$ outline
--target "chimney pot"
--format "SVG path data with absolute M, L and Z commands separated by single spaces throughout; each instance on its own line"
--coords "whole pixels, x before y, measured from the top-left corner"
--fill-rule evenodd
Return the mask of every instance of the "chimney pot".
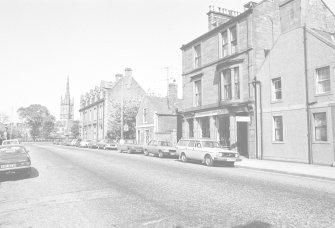
M 127 77 L 131 77 L 132 75 L 132 69 L 130 68 L 125 68 L 125 76 Z

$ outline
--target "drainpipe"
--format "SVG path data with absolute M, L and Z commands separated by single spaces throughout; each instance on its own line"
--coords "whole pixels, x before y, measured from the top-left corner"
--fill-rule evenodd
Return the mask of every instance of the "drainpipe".
M 258 147 L 259 149 L 258 140 L 258 114 L 257 109 L 258 105 L 257 92 L 257 85 L 259 85 L 259 92 L 260 96 L 259 100 L 260 112 L 260 142 L 261 140 L 260 150 L 261 154 L 260 155 L 260 159 L 263 160 L 263 119 L 262 114 L 263 116 L 262 109 L 262 91 L 261 82 L 258 80 L 256 80 L 256 76 L 252 82 L 251 82 L 254 87 L 255 95 L 254 93 L 255 99 L 255 127 L 256 145 L 256 158 L 258 158 Z
M 310 121 L 310 115 L 309 100 L 308 91 L 309 93 L 308 74 L 308 70 L 307 51 L 307 38 L 306 23 L 303 28 L 303 32 L 304 54 L 304 59 L 305 77 L 305 81 L 306 99 L 306 107 L 307 125 L 307 131 L 308 149 L 308 160 L 309 164 L 312 164 L 313 163 L 313 159 L 311 147 L 312 147 L 311 143 L 310 130 L 311 126 Z

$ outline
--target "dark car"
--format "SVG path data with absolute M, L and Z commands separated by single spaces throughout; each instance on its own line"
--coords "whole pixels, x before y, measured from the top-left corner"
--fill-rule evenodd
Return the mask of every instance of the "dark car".
M 117 148 L 120 153 L 124 152 L 131 153 L 142 153 L 144 152 L 143 147 L 142 145 L 137 144 L 136 140 L 131 139 L 127 139 L 125 140 L 120 140 L 120 141 L 117 146 Z
M 20 145 L 8 145 L 6 146 L 0 146 L 0 176 L 7 175 L 15 173 L 22 173 L 26 175 L 26 176 L 30 176 L 31 170 L 31 159 L 28 153 L 28 151 L 24 146 Z
M 173 157 L 177 157 L 176 149 L 172 144 L 171 142 L 158 140 L 151 140 L 148 144 L 148 145 L 143 146 L 145 156 L 147 156 L 150 154 L 156 155 L 161 158 L 165 157 L 166 156 Z
M 97 149 L 98 147 L 98 143 L 95 141 L 91 141 L 89 142 L 87 147 L 93 149 L 91 148 Z

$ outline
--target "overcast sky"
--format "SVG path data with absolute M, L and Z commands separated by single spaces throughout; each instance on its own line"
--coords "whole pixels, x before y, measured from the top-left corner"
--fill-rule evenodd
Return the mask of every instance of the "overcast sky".
M 169 67 L 169 76 L 176 79 L 181 85 L 181 46 L 207 31 L 207 14 L 209 4 L 238 11 L 243 11 L 243 5 L 249 1 L 243 0 L 138 0 L 0 0 L 0 98 L 0 113 L 4 112 L 11 116 L 15 116 L 18 108 L 27 106 L 31 104 L 40 104 L 46 106 L 58 120 L 60 113 L 60 97 L 65 95 L 66 77 L 70 77 L 70 91 L 75 100 L 75 118 L 79 118 L 79 103 L 80 95 L 99 85 L 101 80 L 113 81 L 116 73 L 123 73 L 126 67 L 132 68 L 134 78 L 146 89 L 166 96 L 166 78 L 167 73 L 165 67 Z M 335 0 L 324 0 L 333 11 L 335 10 Z

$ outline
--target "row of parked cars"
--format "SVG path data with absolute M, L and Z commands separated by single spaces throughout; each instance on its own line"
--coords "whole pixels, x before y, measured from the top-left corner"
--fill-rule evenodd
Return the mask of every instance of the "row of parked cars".
M 179 158 L 182 162 L 195 161 L 200 161 L 208 166 L 212 166 L 216 163 L 223 163 L 230 166 L 234 166 L 235 162 L 241 161 L 241 159 L 238 152 L 222 146 L 216 141 L 207 139 L 180 139 L 177 145 L 172 145 L 171 142 L 159 140 L 152 140 L 146 145 L 141 145 L 136 143 L 136 140 L 128 139 L 126 140 L 120 140 L 119 142 L 103 140 L 99 142 L 88 141 L 81 141 L 78 145 L 78 141 L 72 141 L 72 146 L 76 145 L 80 147 L 103 149 L 114 149 L 121 153 L 125 152 L 128 153 L 142 153 L 146 156 L 151 154 L 160 158 L 167 157 L 172 157 Z

